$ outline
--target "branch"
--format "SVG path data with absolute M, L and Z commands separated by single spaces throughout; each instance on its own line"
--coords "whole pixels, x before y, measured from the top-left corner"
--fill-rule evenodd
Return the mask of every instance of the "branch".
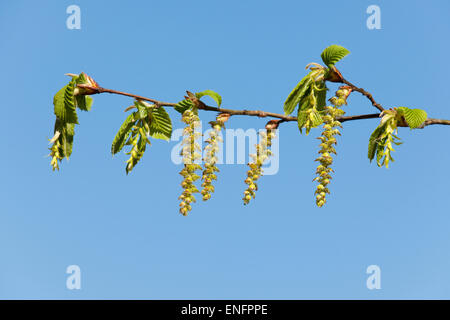
M 450 120 L 439 119 L 429 118 L 428 118 L 421 127 L 422 128 L 429 125 L 438 125 L 436 124 L 443 125 L 450 125 Z
M 242 110 L 230 109 L 215 107 L 204 104 L 199 104 L 198 109 L 207 111 L 211 111 L 221 113 L 227 113 L 231 115 L 240 115 L 262 117 L 260 118 L 268 117 L 280 119 L 280 123 L 283 122 L 297 121 L 297 117 L 257 110 Z M 93 91 L 93 94 L 107 93 L 121 95 L 131 97 L 139 100 L 148 101 L 158 106 L 176 107 L 177 103 L 164 102 L 162 101 L 133 94 L 115 90 L 100 87 L 96 87 L 80 84 L 79 87 L 89 89 Z M 341 122 L 378 118 L 381 113 L 375 113 L 373 114 L 368 114 L 349 116 L 341 116 L 336 119 Z M 385 110 L 382 106 L 375 102 L 371 94 L 361 88 L 355 86 L 343 78 L 342 82 L 353 88 L 353 90 L 361 93 L 369 99 L 375 107 L 381 111 Z M 450 125 L 450 120 L 428 118 L 424 123 L 421 128 L 424 128 L 425 126 L 438 124 L 443 125 Z
M 341 82 L 351 87 L 353 91 L 356 91 L 362 94 L 370 100 L 373 106 L 377 108 L 381 113 L 384 109 L 380 104 L 375 101 L 371 93 L 370 93 L 366 91 L 362 88 L 357 87 L 348 81 L 346 79 L 342 78 Z

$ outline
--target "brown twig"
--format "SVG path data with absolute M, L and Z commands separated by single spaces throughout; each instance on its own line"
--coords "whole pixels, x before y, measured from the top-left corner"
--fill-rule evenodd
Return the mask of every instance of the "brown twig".
M 199 104 L 197 109 L 222 113 L 226 113 L 232 115 L 239 115 L 263 117 L 267 117 L 280 119 L 279 123 L 293 121 L 297 121 L 297 117 L 257 110 L 245 110 L 228 109 L 210 106 L 205 104 Z M 151 102 L 158 106 L 176 107 L 177 103 L 164 102 L 162 101 L 133 94 L 115 90 L 99 87 L 92 87 L 83 85 L 84 88 L 95 90 L 95 94 L 108 93 L 126 96 L 145 101 Z M 380 113 L 373 114 L 368 114 L 349 116 L 342 116 L 337 118 L 338 121 L 343 122 L 358 120 L 379 118 Z M 352 88 L 352 90 L 360 92 L 368 98 L 376 108 L 382 111 L 384 110 L 382 106 L 375 102 L 371 94 L 362 89 L 355 86 L 343 78 L 343 82 Z M 429 118 L 423 123 L 422 128 L 429 125 L 439 124 L 442 125 L 450 125 L 450 120 L 437 119 Z
M 380 104 L 375 101 L 371 93 L 368 92 L 362 88 L 360 88 L 354 85 L 348 81 L 344 78 L 342 78 L 342 83 L 344 83 L 352 88 L 353 91 L 356 91 L 362 94 L 370 100 L 373 106 L 377 108 L 381 113 L 384 109 Z
M 443 125 L 450 125 L 450 120 L 439 119 L 429 118 L 428 118 L 421 127 L 422 128 L 429 125 L 438 125 L 436 124 Z

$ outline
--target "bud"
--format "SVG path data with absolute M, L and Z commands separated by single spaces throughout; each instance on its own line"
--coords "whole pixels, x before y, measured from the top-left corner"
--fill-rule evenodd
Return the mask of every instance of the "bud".
M 225 123 L 229 119 L 231 115 L 228 113 L 220 113 L 218 116 L 217 114 L 216 121 L 223 123 Z
M 324 79 L 327 81 L 334 82 L 343 82 L 343 76 L 335 66 L 334 66 L 330 69 L 329 70 Z
M 99 93 L 100 88 L 97 82 L 92 78 L 83 72 L 79 75 L 79 80 L 85 80 L 81 83 L 77 84 L 78 89 L 76 93 L 73 94 L 77 95 L 79 94 L 82 95 L 90 95 Z
M 266 130 L 273 130 L 277 129 L 281 120 L 270 120 L 266 125 L 266 127 L 265 125 Z
M 338 91 L 336 93 L 337 96 L 346 100 L 352 91 L 353 90 L 352 87 L 348 86 L 340 86 Z

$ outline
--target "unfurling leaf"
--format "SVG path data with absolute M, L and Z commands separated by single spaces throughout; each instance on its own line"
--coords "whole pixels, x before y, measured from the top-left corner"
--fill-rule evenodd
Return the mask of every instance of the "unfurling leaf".
M 376 155 L 377 163 L 378 167 L 385 166 L 388 168 L 390 162 L 395 160 L 391 157 L 391 153 L 395 151 L 392 145 L 397 145 L 401 144 L 398 137 L 393 133 L 397 131 L 398 119 L 398 115 L 396 110 L 384 110 L 382 113 L 383 117 L 379 125 L 372 134 L 369 140 L 368 157 L 371 162 Z
M 85 111 L 90 111 L 93 102 L 93 98 L 88 95 L 76 95 L 75 97 L 76 105 L 80 110 Z
M 138 115 L 140 119 L 143 119 L 147 117 L 148 115 L 148 107 L 146 107 L 150 105 L 142 101 L 135 101 L 134 104 L 138 110 Z
M 426 112 L 424 110 L 418 109 L 412 109 L 405 107 L 398 107 L 397 110 L 400 115 L 403 116 L 406 122 L 411 129 L 419 128 L 425 121 L 428 117 Z
M 328 88 L 326 87 L 325 82 L 322 82 L 316 87 L 320 90 L 315 90 L 316 99 L 317 103 L 316 108 L 320 111 L 324 110 L 324 109 L 326 105 L 326 96 Z
M 172 132 L 172 125 L 171 120 L 169 115 L 163 107 L 151 107 L 149 110 L 150 122 L 149 127 L 150 131 L 150 135 L 152 138 L 161 139 L 168 141 L 170 140 Z
M 219 94 L 212 90 L 206 90 L 195 94 L 195 96 L 199 99 L 204 96 L 209 96 L 215 100 L 218 106 L 219 107 L 220 107 L 222 102 L 222 98 Z
M 54 112 L 57 118 L 66 123 L 71 123 L 78 124 L 78 119 L 77 115 L 76 110 L 74 95 L 75 79 L 72 79 L 68 84 L 55 94 L 53 101 L 54 107 Z
M 323 122 L 322 116 L 320 114 L 315 108 L 311 108 L 304 110 L 303 110 L 299 108 L 297 120 L 298 122 L 298 126 L 301 133 L 303 128 L 306 128 L 306 134 L 308 135 L 311 129 L 320 126 Z
M 90 111 L 91 109 L 92 104 L 93 100 L 91 96 L 79 93 L 84 91 L 79 89 L 81 88 L 77 88 L 78 93 L 76 94 L 75 95 L 75 99 L 76 105 L 80 110 L 85 111 Z M 75 77 L 74 75 L 73 80 L 74 78 L 75 82 L 76 85 L 81 84 L 92 84 L 88 81 L 87 77 L 88 77 L 85 73 L 81 73 L 81 74 Z
M 374 159 L 378 144 L 381 140 L 380 138 L 385 131 L 385 128 L 386 124 L 384 124 L 378 126 L 371 135 L 369 140 L 368 153 L 368 157 L 371 162 Z
M 347 49 L 341 46 L 337 45 L 332 45 L 328 47 L 322 52 L 321 57 L 324 63 L 330 68 L 336 64 L 334 63 L 336 63 L 350 53 Z
M 181 101 L 177 103 L 177 104 L 174 108 L 175 110 L 181 114 L 182 114 L 187 110 L 193 108 L 194 106 L 191 100 L 185 99 Z
M 111 152 L 113 155 L 119 152 L 123 147 L 125 143 L 131 132 L 131 130 L 135 122 L 136 113 L 131 113 L 126 119 L 120 128 L 113 141 L 111 149 Z
M 323 120 L 320 113 L 324 110 L 326 103 L 326 94 L 327 88 L 323 81 L 320 81 L 316 83 L 312 82 L 306 92 L 307 94 L 302 95 L 301 100 L 300 98 L 297 117 L 298 125 L 300 132 L 302 132 L 302 128 L 306 128 L 306 134 L 309 134 L 311 128 L 317 127 L 323 123 Z
M 149 137 L 166 140 L 170 140 L 172 131 L 172 126 L 170 117 L 164 108 L 159 106 L 153 105 L 141 100 L 137 100 L 134 105 L 138 110 L 128 116 L 120 128 L 113 141 L 111 151 L 113 155 L 117 153 L 126 145 L 130 145 L 132 149 L 126 154 L 131 156 L 127 161 L 126 170 L 127 175 L 131 171 L 142 158 L 146 149 L 147 144 L 150 144 Z
M 135 104 L 138 110 L 139 117 L 144 123 L 143 125 L 147 127 L 149 134 L 152 138 L 160 139 L 168 141 L 170 140 L 172 132 L 172 125 L 171 120 L 169 115 L 163 107 L 152 104 L 142 101 L 136 101 Z
M 286 100 L 284 104 L 284 109 L 285 115 L 289 115 L 293 113 L 297 105 L 301 102 L 302 98 L 308 95 L 312 82 L 311 73 L 313 72 L 311 72 L 303 78 L 291 92 Z

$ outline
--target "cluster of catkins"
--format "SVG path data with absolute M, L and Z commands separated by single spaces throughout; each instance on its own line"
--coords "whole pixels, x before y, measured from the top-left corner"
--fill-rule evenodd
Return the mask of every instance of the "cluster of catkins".
M 326 194 L 330 193 L 328 186 L 332 177 L 330 176 L 333 171 L 331 167 L 333 160 L 331 153 L 336 155 L 336 151 L 334 147 L 337 144 L 336 135 L 340 135 L 339 127 L 342 127 L 341 123 L 336 119 L 346 113 L 339 107 L 347 104 L 347 98 L 351 92 L 351 88 L 347 86 L 341 86 L 334 97 L 329 100 L 333 105 L 325 107 L 324 114 L 322 117 L 323 121 L 323 130 L 322 135 L 317 139 L 321 140 L 319 154 L 321 155 L 315 160 L 320 163 L 316 171 L 317 177 L 313 180 L 319 183 L 315 192 L 316 198 L 316 203 L 318 207 L 322 207 L 326 202 Z
M 209 139 L 205 141 L 207 144 L 204 150 L 205 155 L 203 160 L 204 162 L 204 169 L 202 175 L 202 188 L 201 193 L 203 197 L 202 199 L 206 201 L 210 199 L 211 195 L 214 191 L 214 187 L 211 182 L 218 179 L 215 173 L 220 171 L 216 164 L 218 160 L 216 155 L 219 151 L 219 144 L 223 141 L 220 135 L 222 129 L 223 123 L 222 121 L 213 121 L 211 123 L 212 129 L 209 134 Z
M 275 132 L 279 124 L 279 120 L 272 120 L 267 123 L 265 132 L 263 131 L 259 133 L 260 137 L 260 142 L 256 146 L 256 154 L 251 154 L 252 162 L 248 163 L 249 168 L 250 168 L 247 172 L 247 177 L 244 182 L 248 185 L 247 189 L 244 192 L 244 196 L 243 198 L 244 204 L 248 204 L 252 198 L 255 198 L 256 194 L 255 192 L 258 188 L 256 181 L 261 177 L 263 171 L 262 166 L 267 159 L 272 155 L 270 148 L 272 144 L 272 141 L 275 137 Z
M 184 177 L 181 186 L 184 190 L 179 198 L 181 200 L 180 205 L 180 213 L 186 216 L 191 209 L 191 203 L 196 201 L 194 194 L 199 192 L 194 182 L 200 178 L 196 173 L 197 170 L 201 170 L 201 166 L 195 162 L 201 159 L 201 149 L 196 139 L 201 136 L 201 132 L 196 132 L 196 130 L 200 125 L 199 117 L 193 110 L 189 109 L 182 114 L 182 120 L 186 125 L 183 132 L 182 150 L 181 154 L 183 158 L 184 168 L 180 171 L 180 175 Z

